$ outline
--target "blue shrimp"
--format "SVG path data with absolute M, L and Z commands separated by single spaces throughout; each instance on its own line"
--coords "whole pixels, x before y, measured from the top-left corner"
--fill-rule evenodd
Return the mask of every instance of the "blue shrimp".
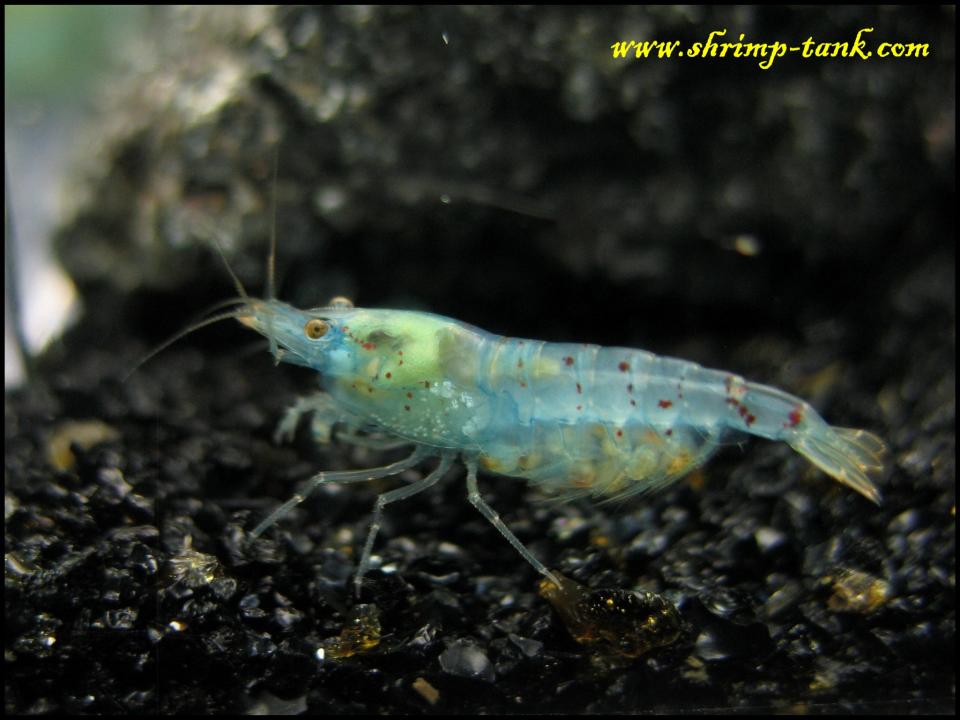
M 137 367 L 186 334 L 231 317 L 266 337 L 275 360 L 308 367 L 320 373 L 320 392 L 297 401 L 278 427 L 276 439 L 292 435 L 301 416 L 312 412 L 315 438 L 327 441 L 335 425 L 349 429 L 339 439 L 376 448 L 414 446 L 410 456 L 384 466 L 360 470 L 318 473 L 251 531 L 256 538 L 324 483 L 355 483 L 396 475 L 428 458 L 438 458 L 438 466 L 419 481 L 379 495 L 354 581 L 358 597 L 386 506 L 435 486 L 459 456 L 466 466 L 468 500 L 538 572 L 560 588 L 563 582 L 526 548 L 479 494 L 478 469 L 524 479 L 558 501 L 586 497 L 605 503 L 664 488 L 704 463 L 724 444 L 752 435 L 786 443 L 825 473 L 879 505 L 880 494 L 870 477 L 883 473 L 886 444 L 870 431 L 829 426 L 808 403 L 777 388 L 748 381 L 738 375 L 635 349 L 507 338 L 441 315 L 415 311 L 358 308 L 342 297 L 323 307 L 303 311 L 274 298 L 275 235 L 268 258 L 267 300 L 249 296 L 216 244 L 239 295 L 219 305 L 235 307 L 188 327 L 144 357 Z M 387 440 L 356 435 L 357 430 L 375 431 Z
M 431 457 L 440 459 L 437 468 L 418 481 L 379 496 L 355 578 L 356 593 L 368 568 L 385 505 L 413 496 L 436 484 L 459 456 L 466 466 L 468 499 L 538 572 L 560 587 L 557 577 L 522 544 L 478 493 L 477 470 L 525 479 L 548 495 L 564 500 L 582 496 L 606 502 L 665 487 L 700 466 L 726 442 L 749 434 L 786 443 L 828 475 L 878 504 L 881 495 L 869 476 L 882 472 L 885 446 L 880 438 L 865 430 L 831 427 L 804 401 L 774 387 L 748 382 L 738 375 L 635 349 L 546 342 L 497 336 L 460 321 L 425 312 L 358 308 L 341 298 L 322 308 L 301 310 L 275 299 L 253 299 L 244 294 L 239 308 L 226 314 L 268 338 L 276 360 L 308 367 L 319 373 L 321 392 L 298 403 L 279 426 L 280 435 L 290 433 L 301 415 L 312 411 L 317 435 L 326 435 L 338 423 L 354 429 L 372 430 L 415 448 L 408 458 L 381 467 L 354 471 L 319 473 L 252 531 L 257 537 L 323 483 L 358 482 L 397 474 Z

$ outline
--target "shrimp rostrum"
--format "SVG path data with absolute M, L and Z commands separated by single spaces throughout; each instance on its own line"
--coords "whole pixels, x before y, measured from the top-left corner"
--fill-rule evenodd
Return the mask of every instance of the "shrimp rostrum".
M 322 308 L 301 310 L 274 299 L 254 299 L 244 295 L 238 308 L 226 314 L 267 337 L 277 360 L 305 366 L 319 372 L 321 392 L 297 403 L 280 428 L 288 433 L 302 413 L 314 412 L 314 427 L 327 429 L 340 422 L 348 428 L 365 429 L 414 448 L 407 458 L 382 467 L 352 471 L 319 473 L 253 530 L 256 537 L 323 483 L 359 482 L 397 474 L 430 457 L 439 459 L 437 467 L 418 481 L 379 495 L 355 579 L 357 592 L 368 566 L 384 507 L 435 485 L 459 457 L 466 466 L 468 499 L 539 573 L 556 583 L 557 579 L 516 537 L 478 493 L 477 470 L 525 479 L 552 497 L 616 500 L 668 486 L 705 462 L 723 444 L 746 434 L 784 442 L 828 475 L 877 503 L 881 497 L 870 476 L 882 472 L 885 444 L 869 431 L 829 426 L 807 403 L 778 389 L 685 361 L 627 348 L 543 342 L 498 336 L 454 319 L 424 312 L 357 308 L 341 298 Z M 376 439 L 348 434 L 356 443 Z

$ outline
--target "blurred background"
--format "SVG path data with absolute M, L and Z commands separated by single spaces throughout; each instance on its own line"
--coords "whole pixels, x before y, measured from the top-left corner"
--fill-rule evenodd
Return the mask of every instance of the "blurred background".
M 131 47 L 130 37 L 143 30 L 146 13 L 142 7 L 89 6 L 84 8 L 6 5 L 5 10 L 5 204 L 7 223 L 16 222 L 16 233 L 5 235 L 5 244 L 14 243 L 5 254 L 6 279 L 5 300 L 5 386 L 15 385 L 23 380 L 22 356 L 17 347 L 22 343 L 28 353 L 37 353 L 62 329 L 76 303 L 75 287 L 52 255 L 50 238 L 62 210 L 61 194 L 67 191 L 66 174 L 72 157 L 83 151 L 76 141 L 84 134 L 79 130 L 98 116 L 98 101 L 102 96 L 104 80 L 121 64 L 121 47 Z

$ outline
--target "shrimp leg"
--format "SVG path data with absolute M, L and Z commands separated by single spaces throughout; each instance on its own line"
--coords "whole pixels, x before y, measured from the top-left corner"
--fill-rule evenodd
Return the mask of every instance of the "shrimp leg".
M 311 413 L 313 414 L 311 429 L 314 438 L 318 443 L 325 444 L 329 442 L 333 425 L 343 420 L 343 413 L 337 407 L 333 400 L 327 393 L 318 392 L 311 395 L 298 398 L 294 405 L 289 407 L 275 430 L 273 438 L 276 444 L 291 441 L 295 434 L 297 426 L 302 416 Z
M 415 482 L 408 486 L 389 491 L 378 496 L 375 505 L 373 519 L 365 542 L 360 562 L 354 579 L 355 593 L 359 599 L 361 591 L 362 580 L 370 565 L 373 545 L 380 528 L 383 510 L 385 506 L 393 502 L 411 497 L 436 484 L 450 467 L 455 457 L 454 453 L 444 453 L 437 468 L 420 480 Z
M 468 472 L 467 477 L 468 500 L 506 539 L 537 571 L 559 587 L 562 585 L 557 577 L 530 552 L 505 524 L 499 516 L 483 499 L 479 493 L 477 477 L 477 463 L 475 459 L 467 459 L 466 463 Z
M 336 431 L 335 436 L 337 440 L 358 447 L 381 451 L 397 449 L 403 447 L 411 445 L 412 441 L 402 438 L 378 437 L 359 435 L 347 429 Z
M 362 482 L 385 477 L 397 474 L 415 465 L 428 456 L 429 450 L 417 447 L 411 455 L 404 459 L 381 467 L 352 471 L 322 472 L 318 473 L 309 479 L 304 488 L 276 509 L 255 527 L 251 534 L 255 538 L 261 534 L 289 512 L 292 508 L 306 500 L 321 484 L 330 483 L 343 483 Z

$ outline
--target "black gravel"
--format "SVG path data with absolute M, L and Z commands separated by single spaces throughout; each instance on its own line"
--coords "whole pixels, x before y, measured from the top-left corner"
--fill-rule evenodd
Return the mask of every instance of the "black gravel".
M 158 40 L 141 48 L 153 75 L 117 79 L 102 152 L 78 178 L 76 208 L 57 234 L 61 258 L 80 287 L 87 313 L 43 358 L 28 384 L 5 397 L 5 708 L 8 713 L 428 713 L 741 711 L 896 713 L 952 712 L 955 698 L 955 18 L 953 8 L 722 9 L 277 9 L 222 17 L 203 10 L 157 11 Z M 217 226 L 244 283 L 261 288 L 275 139 L 279 138 L 278 224 L 283 298 L 308 306 L 345 292 L 363 305 L 429 308 L 505 334 L 639 347 L 731 370 L 803 395 L 836 425 L 869 428 L 891 444 L 880 508 L 826 478 L 784 447 L 759 441 L 726 450 L 694 476 L 657 495 L 614 508 L 537 503 L 523 483 L 484 475 L 480 486 L 513 530 L 550 566 L 589 588 L 656 592 L 678 608 L 682 626 L 676 642 L 631 661 L 579 645 L 538 590 L 535 573 L 466 501 L 462 468 L 435 489 L 388 510 L 361 601 L 377 610 L 380 638 L 374 647 L 335 659 L 331 651 L 354 612 L 351 577 L 377 491 L 391 485 L 328 487 L 257 541 L 248 531 L 315 470 L 372 466 L 395 456 L 343 446 L 317 447 L 304 426 L 292 444 L 275 446 L 271 435 L 286 406 L 315 386 L 310 371 L 274 365 L 239 326 L 211 328 L 183 340 L 121 382 L 145 349 L 233 290 L 205 240 Z M 845 39 L 870 26 L 878 38 L 931 42 L 930 58 L 904 62 L 782 60 L 767 72 L 745 62 L 610 64 L 609 43 L 632 35 L 694 41 L 722 26 L 762 38 Z M 50 447 L 82 436 L 71 420 L 104 439 L 49 458 Z M 209 113 L 188 114 L 177 98 L 205 88 Z

